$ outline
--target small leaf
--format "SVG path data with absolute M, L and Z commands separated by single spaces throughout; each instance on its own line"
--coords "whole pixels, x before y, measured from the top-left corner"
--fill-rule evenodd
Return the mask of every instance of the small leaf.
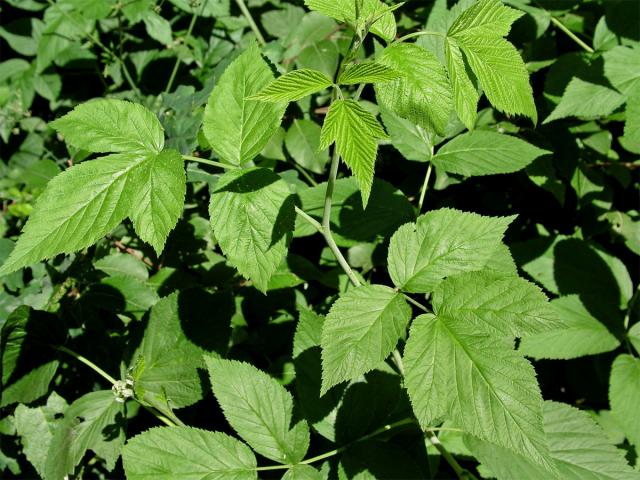
M 460 135 L 454 138 L 442 147 L 432 159 L 434 165 L 448 172 L 460 174 L 467 176 L 485 175 L 511 173 L 522 169 L 541 156 L 552 152 L 541 149 L 515 137 L 488 131 L 479 130 L 473 132 Z
M 309 465 L 304 464 L 301 464 L 290 467 L 282 478 L 282 480 L 322 480 L 324 478 L 318 470 Z
M 152 478 L 160 480 L 170 480 L 178 478 L 187 478 L 191 480 L 257 480 L 257 462 L 254 454 L 245 444 L 232 437 L 220 432 L 214 432 L 188 427 L 157 427 L 146 431 L 130 439 L 123 451 L 123 466 L 128 480 L 142 480 Z
M 271 170 L 263 168 L 246 169 L 229 171 L 219 179 L 211 196 L 209 212 L 214 233 L 223 252 L 231 264 L 237 268 L 240 273 L 250 279 L 259 290 L 265 293 L 271 277 L 285 258 L 295 225 L 295 214 L 293 197 L 290 193 L 287 183 Z
M 118 152 L 159 153 L 164 145 L 164 132 L 160 123 L 156 116 L 144 106 L 126 101 L 111 99 L 98 99 L 81 104 L 65 115 L 50 123 L 50 126 L 64 136 L 66 142 L 78 148 L 97 153 Z
M 287 103 L 273 103 L 250 100 L 246 98 L 258 93 L 272 81 L 274 77 L 269 65 L 262 57 L 258 48 L 254 43 L 227 67 L 212 91 L 205 109 L 203 124 L 204 135 L 215 152 L 223 161 L 235 165 L 247 163 L 260 153 L 279 126 Z
M 452 89 L 454 105 L 457 115 L 465 126 L 470 130 L 474 128 L 477 116 L 477 107 L 479 96 L 477 89 L 469 78 L 461 51 L 454 39 L 447 38 L 445 42 L 445 55 L 449 77 Z
M 402 296 L 389 287 L 378 285 L 366 285 L 346 291 L 333 305 L 324 323 L 322 334 L 322 394 L 338 383 L 356 378 L 373 369 L 392 352 L 398 341 L 402 337 L 411 318 L 411 309 Z
M 629 442 L 640 449 L 640 404 L 638 401 L 640 394 L 640 359 L 634 357 L 628 354 L 620 354 L 613 363 L 611 370 L 609 393 L 612 414 L 617 418 Z
M 369 62 L 357 64 L 346 70 L 340 77 L 338 81 L 339 84 L 347 85 L 351 85 L 363 83 L 382 83 L 397 79 L 403 76 L 402 73 L 394 69 L 379 63 Z
M 375 118 L 354 100 L 337 100 L 331 104 L 323 125 L 320 141 L 320 149 L 327 149 L 331 143 L 335 142 L 337 151 L 356 177 L 361 190 L 363 209 L 367 205 L 373 181 L 375 160 L 378 146 L 377 139 L 386 138 L 386 134 Z
M 294 101 L 323 90 L 333 85 L 333 81 L 323 73 L 312 69 L 300 69 L 288 73 L 278 78 L 254 95 L 247 98 L 249 100 L 257 100 L 271 102 L 289 102 Z
M 309 430 L 305 420 L 291 426 L 293 402 L 291 394 L 281 385 L 267 374 L 246 363 L 230 360 L 217 359 L 206 355 L 205 360 L 209 373 L 213 392 L 221 407 L 228 422 L 234 429 L 255 451 L 268 458 L 283 464 L 294 464 L 303 459 L 309 444 Z
M 395 285 L 403 290 L 416 293 L 432 291 L 442 278 L 458 273 L 479 270 L 488 262 L 494 252 L 499 246 L 505 230 L 515 217 L 486 217 L 471 213 L 450 209 L 440 209 L 420 216 L 415 223 L 402 225 L 391 238 L 388 254 L 388 263 L 389 273 Z

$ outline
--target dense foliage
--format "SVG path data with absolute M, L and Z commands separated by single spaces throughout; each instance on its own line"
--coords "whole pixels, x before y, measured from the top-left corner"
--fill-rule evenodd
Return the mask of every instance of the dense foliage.
M 450 478 L 640 480 L 640 306 L 639 298 L 640 3 L 630 0 L 444 0 L 398 2 L 370 0 L 5 0 L 0 6 L 0 123 L 2 216 L 0 220 L 0 468 L 3 478 L 255 479 Z

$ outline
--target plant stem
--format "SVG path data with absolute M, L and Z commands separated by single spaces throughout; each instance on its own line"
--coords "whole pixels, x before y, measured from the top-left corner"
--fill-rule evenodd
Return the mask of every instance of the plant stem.
M 550 21 L 561 30 L 588 53 L 594 53 L 594 49 L 592 48 L 583 41 L 569 29 L 558 19 L 550 14 Z
M 257 39 L 258 43 L 263 47 L 266 43 L 266 42 L 260 31 L 251 14 L 244 1 L 245 0 L 236 0 L 236 3 L 247 20 L 249 24 Z
M 392 43 L 400 43 L 412 38 L 420 36 L 438 36 L 446 39 L 446 35 L 442 33 L 433 31 L 417 31 L 419 32 L 414 32 L 401 37 L 393 41 Z
M 323 233 L 323 227 L 320 223 L 305 212 L 301 209 L 295 205 L 295 209 L 296 213 L 313 226 L 318 232 Z
M 65 353 L 75 358 L 82 363 L 89 367 L 101 376 L 112 384 L 112 385 L 116 383 L 115 379 L 99 367 L 94 363 L 89 360 L 85 357 L 62 345 L 57 345 L 59 346 L 54 346 L 55 349 Z
M 401 376 L 404 377 L 405 373 L 404 366 L 401 354 L 400 353 L 396 347 L 392 353 L 393 358 L 396 365 Z
M 187 155 L 182 155 L 183 160 L 188 160 L 213 166 L 225 169 L 236 169 L 240 168 L 240 167 L 215 161 Z
M 181 61 L 178 55 L 173 67 L 170 77 L 164 92 L 165 94 L 170 92 L 174 81 Z M 195 25 L 196 21 L 198 17 L 203 11 L 206 4 L 208 0 L 204 0 L 200 12 L 194 12 L 191 18 L 185 38 L 188 38 L 191 34 Z
M 442 444 L 433 430 L 429 429 L 426 432 L 427 437 L 432 445 L 439 451 L 442 456 L 449 464 L 456 474 L 460 479 L 477 479 L 472 473 L 465 469 L 461 467 L 454 457 L 450 454 L 443 444 Z
M 421 191 L 418 206 L 418 215 L 422 210 L 422 209 L 428 185 L 432 171 L 432 164 L 430 161 L 429 163 Z
M 414 299 L 408 295 L 403 293 L 404 298 L 410 303 L 412 304 L 426 313 L 431 313 L 433 312 L 419 302 Z

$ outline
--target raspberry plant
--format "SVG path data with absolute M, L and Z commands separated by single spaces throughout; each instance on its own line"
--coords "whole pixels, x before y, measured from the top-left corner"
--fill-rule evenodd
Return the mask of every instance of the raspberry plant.
M 107 96 L 84 102 L 60 101 L 68 111 L 48 123 L 72 159 L 62 173 L 54 161 L 22 173 L 47 179 L 31 192 L 36 200 L 14 223 L 22 227 L 16 242 L 2 243 L 6 314 L 1 335 L 3 434 L 19 439 L 26 465 L 2 450 L 0 465 L 17 476 L 30 471 L 49 480 L 84 474 L 135 479 L 377 478 L 640 479 L 635 453 L 640 441 L 640 360 L 635 283 L 623 262 L 592 242 L 603 232 L 584 225 L 572 233 L 549 230 L 530 208 L 525 217 L 495 187 L 522 177 L 565 209 L 570 184 L 579 215 L 611 226 L 619 248 L 638 265 L 637 210 L 615 211 L 598 167 L 636 194 L 635 162 L 620 157 L 640 154 L 637 104 L 640 81 L 639 45 L 633 30 L 620 30 L 609 6 L 595 28 L 597 52 L 559 18 L 582 18 L 579 5 L 567 11 L 522 0 L 435 1 L 430 9 L 375 0 L 305 0 L 306 9 L 280 1 L 261 15 L 263 29 L 278 41 L 267 42 L 249 7 L 264 8 L 264 2 L 235 2 L 241 16 L 233 17 L 227 1 L 173 2 L 173 25 L 162 16 L 162 6 L 64 0 L 47 4 L 43 34 L 63 35 L 62 47 L 40 42 L 28 78 L 18 58 L 0 64 L 13 88 L 35 82 L 37 93 L 55 104 L 49 72 L 63 54 L 80 59 L 74 39 L 83 39 L 103 54 L 104 72 L 116 82 Z M 548 361 L 587 356 L 609 359 L 608 410 L 578 409 L 583 400 L 566 401 L 535 374 Z M 123 57 L 126 24 L 141 24 L 152 39 L 177 50 L 163 93 L 143 96 L 141 81 L 148 50 Z M 556 58 L 545 56 L 552 24 L 557 40 L 584 50 Z M 534 32 L 523 57 L 510 38 L 514 24 Z M 550 105 L 534 95 L 530 73 L 549 68 L 543 93 Z M 182 85 L 171 91 L 186 62 L 205 88 Z M 487 184 L 501 206 L 485 209 L 475 197 Z M 73 385 L 73 376 L 87 366 L 100 376 L 83 386 Z M 186 11 L 191 16 L 181 41 L 174 41 L 173 30 Z M 212 25 L 208 47 L 193 31 L 206 20 Z M 3 29 L 5 40 L 22 56 L 26 47 Z M 30 278 L 49 286 L 29 294 L 23 283 Z M 43 3 L 11 1 L 13 7 L 39 10 Z M 109 27 L 117 34 L 105 45 L 98 34 Z M 567 167 L 565 156 L 577 151 L 581 161 Z M 407 183 L 405 161 L 420 177 Z M 413 196 L 403 193 L 414 183 L 420 187 Z M 611 148 L 614 133 L 622 153 Z

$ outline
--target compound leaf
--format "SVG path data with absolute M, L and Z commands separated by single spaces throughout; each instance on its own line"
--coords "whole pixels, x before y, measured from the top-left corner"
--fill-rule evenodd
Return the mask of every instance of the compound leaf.
M 257 462 L 254 454 L 244 443 L 223 433 L 209 431 L 188 427 L 156 427 L 139 434 L 128 441 L 123 451 L 123 463 L 127 478 L 132 480 L 153 478 L 161 480 L 168 480 L 179 478 L 194 480 L 257 480 Z
M 453 102 L 457 115 L 465 126 L 470 130 L 474 128 L 477 116 L 477 107 L 479 96 L 477 89 L 472 82 L 467 73 L 463 57 L 462 52 L 454 39 L 447 38 L 445 42 L 445 56 L 453 98 Z
M 252 95 L 256 94 L 273 81 L 274 77 L 269 65 L 262 57 L 258 48 L 254 43 L 250 47 L 229 65 L 212 91 L 205 109 L 203 124 L 203 132 L 214 151 L 223 161 L 235 165 L 240 165 L 250 161 L 261 152 L 279 126 L 287 103 L 273 103 L 247 99 Z
M 323 73 L 319 71 L 311 69 L 299 69 L 283 75 L 270 83 L 256 94 L 248 97 L 248 100 L 258 100 L 270 102 L 289 102 L 294 101 L 323 90 L 333 85 L 333 81 Z
M 397 79 L 404 75 L 399 71 L 379 63 L 369 62 L 365 62 L 353 66 L 345 71 L 338 80 L 338 84 L 351 85 L 363 83 L 382 83 Z
M 519 18 L 524 15 L 524 12 L 514 9 L 503 4 L 502 0 L 479 0 L 464 11 L 451 25 L 448 31 L 448 35 L 453 37 L 458 36 L 498 36 L 502 37 L 507 36 L 513 23 Z
M 267 374 L 246 363 L 205 356 L 205 362 L 208 368 L 213 392 L 229 423 L 235 430 L 255 451 L 268 458 L 283 464 L 294 464 L 303 459 L 309 444 L 309 431 L 306 421 L 301 421 L 292 426 L 293 399 L 290 393 L 274 379 Z
M 389 287 L 378 285 L 364 285 L 347 291 L 333 305 L 324 322 L 321 344 L 322 350 L 322 394 L 338 383 L 356 378 L 373 369 L 391 353 L 404 333 L 411 317 L 411 309 L 402 296 Z
M 611 371 L 609 392 L 609 396 L 612 414 L 617 418 L 630 443 L 637 447 L 640 446 L 640 404 L 637 402 L 640 395 L 640 359 L 634 357 L 628 354 L 620 354 L 613 363 Z
M 295 224 L 294 202 L 287 183 L 271 170 L 263 168 L 253 168 L 241 170 L 233 170 L 226 173 L 219 179 L 212 192 L 209 211 L 213 231 L 223 252 L 240 273 L 252 281 L 260 291 L 266 292 L 269 280 L 283 260 L 286 255 Z

